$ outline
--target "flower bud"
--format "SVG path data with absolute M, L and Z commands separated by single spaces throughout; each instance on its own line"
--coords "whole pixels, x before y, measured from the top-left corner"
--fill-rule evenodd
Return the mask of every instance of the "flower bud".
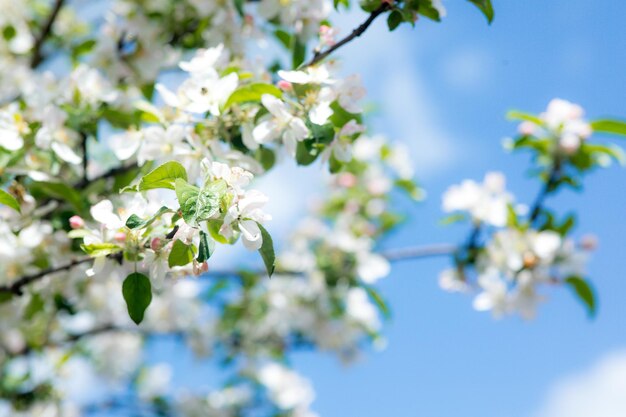
M 527 121 L 523 121 L 518 127 L 518 132 L 523 135 L 527 136 L 532 135 L 534 134 L 537 128 L 537 127 L 534 123 Z
M 126 233 L 122 232 L 116 232 L 114 236 L 114 240 L 121 243 L 125 241 L 127 236 Z
M 151 240 L 150 247 L 155 252 L 161 249 L 162 241 L 160 238 L 156 237 Z
M 356 176 L 350 173 L 343 173 L 337 176 L 337 184 L 342 187 L 349 188 L 350 188 L 356 185 L 357 181 Z
M 284 91 L 288 91 L 292 89 L 293 87 L 291 83 L 285 80 L 281 80 L 277 82 L 277 86 L 282 90 Z
M 72 229 L 78 229 L 84 227 L 85 223 L 83 219 L 79 216 L 77 215 L 73 215 L 69 220 L 69 224 Z
M 588 251 L 592 251 L 596 249 L 597 249 L 599 243 L 598 238 L 594 235 L 583 235 L 580 240 L 580 244 L 581 248 Z

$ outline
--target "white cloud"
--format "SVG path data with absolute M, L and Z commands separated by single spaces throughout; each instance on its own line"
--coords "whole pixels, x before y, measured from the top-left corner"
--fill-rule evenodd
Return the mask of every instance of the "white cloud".
M 545 404 L 533 417 L 626 417 L 626 350 L 618 352 L 610 353 L 602 358 L 590 368 L 576 375 L 567 377 L 557 382 L 550 390 Z
M 475 93 L 487 87 L 494 70 L 495 61 L 494 56 L 490 54 L 487 50 L 475 47 L 466 47 L 451 51 L 444 59 L 442 65 L 442 73 L 447 84 L 458 90 L 462 90 L 469 93 Z

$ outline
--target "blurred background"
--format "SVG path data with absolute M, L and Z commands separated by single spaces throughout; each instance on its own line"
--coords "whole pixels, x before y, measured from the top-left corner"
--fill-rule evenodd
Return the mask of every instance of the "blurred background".
M 317 394 L 313 409 L 323 417 L 427 416 L 432 417 L 619 417 L 626 415 L 626 225 L 626 172 L 622 166 L 589 175 L 583 194 L 566 191 L 547 201 L 549 207 L 579 212 L 577 235 L 594 233 L 601 244 L 590 263 L 588 273 L 600 296 L 598 317 L 589 320 L 581 306 L 565 289 L 553 292 L 535 320 L 527 323 L 515 317 L 496 321 L 488 314 L 474 312 L 469 298 L 445 293 L 437 287 L 438 272 L 449 264 L 446 259 L 428 259 L 395 264 L 391 276 L 381 283 L 381 290 L 392 307 L 392 318 L 386 326 L 387 347 L 372 351 L 348 368 L 333 358 L 317 353 L 297 353 L 294 366 L 314 383 Z M 464 226 L 443 227 L 437 223 L 442 216 L 440 195 L 449 185 L 467 178 L 480 180 L 488 170 L 504 171 L 519 203 L 531 203 L 540 186 L 527 175 L 528 160 L 523 154 L 509 155 L 501 148 L 502 139 L 515 133 L 516 125 L 505 120 L 506 111 L 514 108 L 536 113 L 543 110 L 551 98 L 560 97 L 583 105 L 589 117 L 626 116 L 626 3 L 606 0 L 526 1 L 495 0 L 496 18 L 492 26 L 466 1 L 446 0 L 448 15 L 440 25 L 422 19 L 413 30 L 403 27 L 389 34 L 384 21 L 377 21 L 363 37 L 340 51 L 343 73 L 362 73 L 373 106 L 369 121 L 373 131 L 408 144 L 419 180 L 429 194 L 423 203 L 404 202 L 410 219 L 400 231 L 383 242 L 381 250 L 430 243 L 457 243 L 468 233 Z M 264 190 L 274 203 L 267 210 L 282 221 L 271 226 L 279 241 L 303 214 L 324 174 L 319 166 L 300 168 L 289 164 L 262 181 Z M 148 355 L 152 363 L 169 362 L 173 367 L 173 385 L 194 390 L 218 384 L 219 371 L 209 364 L 199 362 L 175 340 L 161 339 L 149 346 Z M 364 20 L 364 13 L 355 10 L 332 19 L 344 36 Z M 240 262 L 238 251 L 220 258 L 222 263 Z M 271 198 L 287 191 L 291 192 L 289 200 Z

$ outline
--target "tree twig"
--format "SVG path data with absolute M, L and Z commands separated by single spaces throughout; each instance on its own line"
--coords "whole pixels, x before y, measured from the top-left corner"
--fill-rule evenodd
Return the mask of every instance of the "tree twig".
M 310 61 L 305 63 L 300 66 L 300 69 L 315 65 L 320 62 L 330 55 L 338 49 L 349 43 L 356 38 L 361 36 L 379 16 L 391 8 L 390 2 L 383 2 L 378 8 L 371 12 L 367 19 L 362 24 L 356 28 L 347 36 L 325 50 L 323 51 L 316 51 Z
M 82 181 L 86 183 L 88 182 L 88 142 L 88 136 L 83 132 L 80 133 L 81 139 L 81 146 L 83 159 L 82 162 L 82 168 L 83 172 Z
M 559 180 L 561 173 L 561 161 L 557 158 L 554 162 L 549 174 L 549 176 L 545 183 L 543 187 L 537 196 L 531 208 L 528 223 L 532 226 L 536 221 L 539 217 L 543 208 L 544 203 L 549 194 L 553 192 L 556 185 Z
M 391 262 L 395 262 L 433 257 L 453 255 L 457 248 L 455 245 L 439 244 L 410 247 L 385 251 L 380 253 L 384 257 Z M 23 276 L 10 284 L 0 286 L 0 294 L 11 294 L 17 296 L 23 295 L 23 289 L 30 284 L 40 280 L 49 275 L 70 270 L 76 266 L 84 264 L 93 260 L 94 258 L 86 255 L 85 257 L 76 259 L 62 265 L 42 270 L 37 273 Z M 211 270 L 201 275 L 206 278 L 215 277 L 226 277 L 224 276 L 236 277 L 240 276 L 241 272 L 237 270 Z M 107 257 L 120 260 L 121 258 L 120 252 Z M 285 274 L 297 274 L 300 272 L 280 271 L 276 271 Z M 264 271 L 259 270 L 259 273 L 264 273 Z
M 75 259 L 67 263 L 54 267 L 47 268 L 33 274 L 23 276 L 12 283 L 0 286 L 0 294 L 11 294 L 17 296 L 21 296 L 25 287 L 44 278 L 49 275 L 70 270 L 76 266 L 84 264 L 94 260 L 94 258 L 90 256 L 87 256 Z M 107 256 L 112 259 L 121 259 L 121 252 Z
M 36 37 L 31 57 L 30 67 L 34 69 L 40 65 L 44 58 L 42 50 L 44 45 L 52 30 L 54 24 L 66 0 L 55 0 L 50 13 L 47 18 L 38 36 Z

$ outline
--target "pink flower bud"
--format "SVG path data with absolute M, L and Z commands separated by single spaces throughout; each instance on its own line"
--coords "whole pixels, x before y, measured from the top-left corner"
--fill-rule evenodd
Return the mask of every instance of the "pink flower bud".
M 281 80 L 277 82 L 277 85 L 281 90 L 286 91 L 291 90 L 292 88 L 292 84 L 289 82 L 285 80 Z
M 593 251 L 593 250 L 597 249 L 599 242 L 598 243 L 598 238 L 594 235 L 586 235 L 581 237 L 580 241 L 580 245 L 582 249 L 589 251 Z
M 83 219 L 79 216 L 77 215 L 73 215 L 69 220 L 70 227 L 73 229 L 78 229 L 84 227 L 85 223 Z
M 352 187 L 356 185 L 357 181 L 356 177 L 353 174 L 349 173 L 341 173 L 337 178 L 337 184 L 342 187 L 348 188 Z
M 535 133 L 536 129 L 536 125 L 533 123 L 528 121 L 524 121 L 519 125 L 518 130 L 520 134 L 527 136 L 532 135 Z
M 319 32 L 322 36 L 323 35 L 327 33 L 331 30 L 331 27 L 327 25 L 322 25 L 321 27 L 320 25 Z
M 156 237 L 151 240 L 150 246 L 153 251 L 157 251 L 162 248 L 161 247 L 162 242 L 160 238 Z
M 193 264 L 192 271 L 193 275 L 198 276 L 208 271 L 208 264 L 206 261 L 201 263 L 199 263 L 195 260 L 194 259 Z
M 122 232 L 116 232 L 114 236 L 114 240 L 121 243 L 122 241 L 123 243 L 126 239 L 126 233 Z

